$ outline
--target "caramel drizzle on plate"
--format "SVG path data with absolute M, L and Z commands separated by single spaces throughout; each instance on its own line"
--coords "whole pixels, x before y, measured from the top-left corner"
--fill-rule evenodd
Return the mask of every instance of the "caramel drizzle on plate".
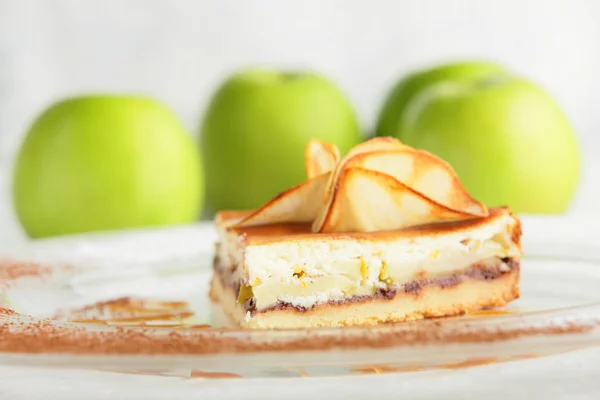
M 514 313 L 514 311 L 507 310 L 503 309 L 491 309 L 487 310 L 482 310 L 465 314 L 468 316 L 485 317 L 492 316 L 505 315 L 509 315 Z
M 190 376 L 190 378 L 210 378 L 214 379 L 235 378 L 242 378 L 242 376 L 238 374 L 227 372 L 209 372 L 198 370 L 192 370 Z
M 57 317 L 77 323 L 115 325 L 123 327 L 141 327 L 183 329 L 203 329 L 212 327 L 207 324 L 194 324 L 186 323 L 185 320 L 192 317 L 196 314 L 189 309 L 189 303 L 181 301 L 162 301 L 138 299 L 126 297 L 118 299 L 95 303 Z
M 538 354 L 523 354 L 504 358 L 496 357 L 471 358 L 460 362 L 429 366 L 423 365 L 394 366 L 386 365 L 376 365 L 351 368 L 351 371 L 361 374 L 378 374 L 398 372 L 415 372 L 436 369 L 460 369 L 491 364 L 523 360 L 540 357 Z

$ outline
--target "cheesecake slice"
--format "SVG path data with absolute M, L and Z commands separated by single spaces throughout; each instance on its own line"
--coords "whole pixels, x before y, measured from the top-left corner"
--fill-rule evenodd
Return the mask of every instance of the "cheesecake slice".
M 393 139 L 376 138 L 354 148 L 340 161 L 336 147 L 313 141 L 307 146 L 306 159 L 308 180 L 278 195 L 262 207 L 253 211 L 224 211 L 217 214 L 215 222 L 220 237 L 216 247 L 210 294 L 212 301 L 224 311 L 230 325 L 248 328 L 292 328 L 367 325 L 455 315 L 492 307 L 500 307 L 519 297 L 519 273 L 521 253 L 521 229 L 519 220 L 507 207 L 489 208 L 469 196 L 448 164 L 428 153 L 410 148 Z
M 220 241 L 217 245 L 211 289 L 211 299 L 220 305 L 233 325 L 252 328 L 330 327 L 335 326 L 363 325 L 455 315 L 490 307 L 499 307 L 519 297 L 520 221 L 506 208 L 495 208 L 484 218 L 419 226 L 395 231 L 363 233 L 313 233 L 309 224 L 287 223 L 239 228 L 228 227 L 229 222 L 246 214 L 235 212 L 220 212 L 216 218 Z

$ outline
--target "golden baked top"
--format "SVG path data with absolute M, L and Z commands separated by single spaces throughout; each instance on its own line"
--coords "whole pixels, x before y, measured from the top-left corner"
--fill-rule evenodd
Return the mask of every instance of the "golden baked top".
M 437 236 L 469 231 L 497 223 L 506 223 L 509 227 L 509 233 L 514 243 L 520 246 L 521 229 L 520 222 L 507 206 L 489 209 L 487 217 L 474 217 L 467 219 L 432 223 L 408 227 L 394 230 L 370 232 L 348 232 L 316 233 L 312 231 L 310 222 L 280 223 L 250 226 L 240 226 L 235 223 L 253 213 L 249 211 L 223 211 L 218 213 L 215 219 L 217 226 L 225 229 L 242 237 L 246 245 L 253 244 L 262 244 L 291 241 L 351 239 L 359 241 L 384 241 L 427 236 Z

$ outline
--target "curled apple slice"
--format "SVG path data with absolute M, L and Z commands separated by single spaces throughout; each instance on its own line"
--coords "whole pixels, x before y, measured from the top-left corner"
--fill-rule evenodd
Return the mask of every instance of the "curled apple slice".
M 261 207 L 233 226 L 238 227 L 260 225 L 288 222 L 311 222 L 316 218 L 322 205 L 322 201 L 314 201 L 324 196 L 330 173 L 326 173 L 304 182 L 279 194 Z
M 362 153 L 347 161 L 345 168 L 352 168 L 357 167 L 377 171 L 391 176 L 413 190 L 434 201 L 446 207 L 462 213 L 483 217 L 488 215 L 487 207 L 470 196 L 449 164 L 444 161 L 425 151 L 408 148 L 402 150 L 379 152 Z
M 347 160 L 359 154 L 364 153 L 378 151 L 388 151 L 404 149 L 410 149 L 411 147 L 405 145 L 397 139 L 390 137 L 376 137 L 355 146 L 348 152 L 344 158 Z
M 331 172 L 339 161 L 339 151 L 335 144 L 328 144 L 312 138 L 308 143 L 305 149 L 305 167 L 308 180 L 279 194 L 268 202 L 235 225 L 239 227 L 287 222 L 312 222 L 317 216 L 321 207 Z
M 435 222 L 465 219 L 473 216 L 446 207 L 426 197 L 400 182 L 390 175 L 377 171 L 360 168 L 346 168 L 341 174 L 332 199 L 331 206 L 323 222 L 320 232 L 366 232 L 392 230 L 410 226 L 419 225 Z
M 340 157 L 338 148 L 333 144 L 328 144 L 316 139 L 312 139 L 308 143 L 305 149 L 305 168 L 308 179 L 310 179 L 331 171 L 335 169 Z
M 333 200 L 333 192 L 337 183 L 340 172 L 344 169 L 347 162 L 353 158 L 362 154 L 383 151 L 391 151 L 405 149 L 410 147 L 403 144 L 397 139 L 389 137 L 376 137 L 357 145 L 348 152 L 337 165 L 330 177 L 327 186 L 323 203 L 324 210 L 318 215 L 317 219 L 313 222 L 312 229 L 315 232 L 321 232 L 326 217 Z

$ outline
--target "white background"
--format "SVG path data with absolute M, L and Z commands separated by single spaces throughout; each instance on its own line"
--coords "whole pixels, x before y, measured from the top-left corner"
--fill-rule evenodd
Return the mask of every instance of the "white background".
M 366 130 L 371 128 L 383 94 L 400 74 L 427 64 L 464 57 L 487 58 L 505 63 L 508 67 L 539 82 L 557 97 L 572 121 L 580 137 L 585 157 L 584 180 L 571 213 L 588 216 L 589 234 L 595 233 L 591 219 L 600 216 L 600 160 L 596 155 L 600 149 L 599 95 L 600 91 L 600 0 L 515 0 L 481 1 L 435 0 L 407 1 L 346 0 L 238 1 L 109 0 L 99 1 L 71 0 L 0 0 L 0 242 L 4 244 L 20 235 L 9 201 L 9 177 L 15 153 L 31 119 L 52 101 L 60 97 L 83 92 L 112 91 L 145 93 L 158 97 L 171 106 L 194 134 L 205 103 L 220 79 L 240 66 L 252 64 L 315 68 L 333 78 L 350 97 Z M 198 396 L 280 398 L 290 389 L 302 398 L 365 398 L 372 393 L 405 395 L 412 389 L 410 398 L 429 398 L 440 394 L 449 398 L 497 398 L 545 391 L 544 398 L 597 398 L 598 352 L 581 355 L 484 367 L 468 371 L 446 372 L 432 384 L 433 376 L 409 374 L 358 378 L 351 386 L 347 380 L 312 380 L 267 382 L 257 381 L 239 386 L 228 381 L 183 382 L 183 387 L 170 381 L 78 371 L 55 372 L 3 368 L 2 398 L 46 398 L 51 386 L 60 398 L 80 398 L 81 392 L 92 398 L 179 398 L 176 393 Z
M 9 201 L 9 177 L 16 150 L 32 118 L 52 101 L 62 96 L 86 92 L 136 92 L 156 96 L 172 107 L 194 134 L 204 106 L 213 89 L 225 75 L 244 65 L 268 65 L 312 68 L 323 72 L 336 81 L 353 101 L 365 129 L 371 128 L 383 95 L 398 76 L 415 68 L 437 62 L 467 57 L 496 59 L 515 71 L 540 83 L 556 96 L 573 122 L 585 151 L 584 179 L 572 211 L 576 213 L 600 212 L 596 154 L 600 148 L 598 110 L 600 87 L 600 2 L 592 0 L 568 1 L 537 0 L 473 1 L 424 0 L 420 1 L 313 0 L 305 1 L 179 1 L 157 0 L 133 1 L 96 1 L 56 0 L 50 1 L 0 0 L 0 240 L 12 239 L 20 232 Z

